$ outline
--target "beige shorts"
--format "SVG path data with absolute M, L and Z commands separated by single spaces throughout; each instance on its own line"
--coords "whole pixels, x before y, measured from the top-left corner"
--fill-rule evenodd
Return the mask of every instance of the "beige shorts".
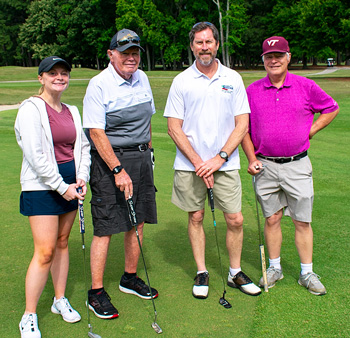
M 297 161 L 281 164 L 276 163 L 258 157 L 265 167 L 260 173 L 256 175 L 256 188 L 258 199 L 261 205 L 264 217 L 270 217 L 279 210 L 284 209 L 284 214 L 295 220 L 309 223 L 312 219 L 312 212 L 314 196 L 312 172 L 312 166 L 309 157 L 305 157 Z
M 198 177 L 193 171 L 182 171 L 176 170 L 174 174 L 174 181 L 171 201 L 178 207 L 183 210 L 189 212 L 199 211 L 205 208 L 205 201 L 207 197 L 207 188 L 202 178 Z M 233 170 L 231 171 L 218 171 L 214 173 L 214 182 L 213 191 L 215 208 L 219 209 L 225 213 L 237 213 L 241 211 L 241 200 L 242 196 L 241 187 L 241 182 L 238 170 Z

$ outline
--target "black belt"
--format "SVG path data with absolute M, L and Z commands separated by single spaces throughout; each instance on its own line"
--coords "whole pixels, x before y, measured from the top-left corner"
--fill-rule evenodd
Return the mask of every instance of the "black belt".
M 134 147 L 126 148 L 113 148 L 113 150 L 119 152 L 124 153 L 122 152 L 138 151 L 143 152 L 150 148 L 149 147 L 148 144 L 141 144 L 139 145 Z
M 266 157 L 260 154 L 258 154 L 258 156 L 264 159 L 275 162 L 275 163 L 279 163 L 281 164 L 299 160 L 307 156 L 307 151 L 305 151 L 293 157 Z

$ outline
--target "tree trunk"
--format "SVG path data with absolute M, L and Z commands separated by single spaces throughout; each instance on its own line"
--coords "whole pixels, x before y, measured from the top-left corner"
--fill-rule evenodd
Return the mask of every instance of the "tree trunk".
M 100 65 L 98 56 L 96 54 L 96 58 L 97 70 L 100 70 Z
M 229 38 L 229 21 L 227 17 L 226 19 L 226 37 L 225 41 L 226 43 L 225 47 L 226 65 L 228 67 L 230 67 L 230 63 L 229 46 L 228 40 Z M 226 15 L 228 15 L 230 6 L 230 0 L 227 0 Z
M 303 67 L 301 68 L 306 69 L 307 69 L 307 57 L 305 53 L 302 58 L 303 62 Z
M 220 5 L 220 0 L 213 0 L 213 2 L 217 5 L 219 14 L 219 18 L 220 34 L 220 41 L 222 48 L 222 57 L 223 63 L 226 67 L 226 55 L 224 45 L 224 38 L 222 22 L 222 15 Z
M 166 65 L 165 64 L 163 51 L 164 50 L 160 49 L 161 58 L 163 70 L 166 70 Z
M 189 65 L 190 67 L 193 63 L 193 60 L 192 51 L 189 45 L 187 49 L 188 53 L 188 59 Z
M 341 64 L 341 57 L 339 49 L 337 52 L 337 66 L 340 66 Z
M 151 61 L 150 57 L 149 44 L 146 44 L 146 49 L 147 65 L 147 70 L 150 71 L 151 69 Z

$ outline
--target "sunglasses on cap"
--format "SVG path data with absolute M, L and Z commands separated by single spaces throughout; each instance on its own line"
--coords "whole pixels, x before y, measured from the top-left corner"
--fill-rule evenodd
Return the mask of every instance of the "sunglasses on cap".
M 117 41 L 117 46 L 120 47 L 125 45 L 129 43 L 141 44 L 140 43 L 141 39 L 137 36 L 125 36 Z
M 195 24 L 195 26 L 194 24 L 192 28 L 194 28 L 201 24 L 205 24 L 211 26 L 213 26 L 213 24 L 209 22 L 199 22 Z

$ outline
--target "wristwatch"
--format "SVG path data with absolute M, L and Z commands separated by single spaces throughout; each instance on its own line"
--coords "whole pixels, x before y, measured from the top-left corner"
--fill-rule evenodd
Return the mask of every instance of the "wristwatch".
M 219 154 L 219 156 L 227 162 L 228 160 L 228 154 L 224 151 L 220 151 Z
M 116 166 L 115 169 L 114 167 L 112 171 L 114 174 L 118 174 L 122 171 L 123 167 L 122 165 L 118 165 L 120 166 Z

